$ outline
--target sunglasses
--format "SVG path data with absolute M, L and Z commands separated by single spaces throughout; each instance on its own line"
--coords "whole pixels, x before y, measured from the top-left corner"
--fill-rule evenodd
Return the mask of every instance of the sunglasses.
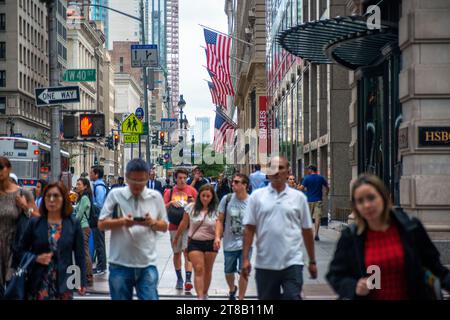
M 377 198 L 375 194 L 370 194 L 365 197 L 355 198 L 355 203 L 359 205 L 361 205 L 365 203 L 366 201 L 370 202 L 374 202 L 376 199 Z
M 232 180 L 232 183 L 235 184 L 239 184 L 244 183 L 242 181 L 238 180 Z

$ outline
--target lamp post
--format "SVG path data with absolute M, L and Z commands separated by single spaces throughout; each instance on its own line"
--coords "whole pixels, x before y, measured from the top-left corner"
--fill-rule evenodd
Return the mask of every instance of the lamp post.
M 186 103 L 186 102 L 183 97 L 183 95 L 180 95 L 180 99 L 178 103 L 178 106 L 180 110 L 180 130 L 184 129 L 183 128 L 182 126 L 183 124 L 183 108 L 185 107 Z

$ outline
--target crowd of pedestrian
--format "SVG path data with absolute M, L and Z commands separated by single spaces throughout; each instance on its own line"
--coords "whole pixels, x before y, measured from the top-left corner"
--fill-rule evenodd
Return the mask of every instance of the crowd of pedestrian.
M 125 176 L 110 187 L 105 183 L 103 168 L 95 167 L 77 180 L 74 190 L 69 190 L 62 181 L 49 184 L 44 180 L 39 181 L 33 193 L 20 187 L 8 158 L 0 157 L 0 298 L 18 298 L 33 300 L 59 300 L 72 299 L 76 290 L 81 296 L 95 283 L 95 279 L 108 271 L 109 290 L 112 300 L 132 300 L 134 290 L 140 300 L 157 300 L 159 277 L 157 266 L 158 233 L 169 232 L 176 278 L 175 289 L 189 292 L 194 288 L 198 299 L 207 299 L 217 255 L 222 251 L 224 258 L 224 273 L 230 300 L 245 299 L 250 276 L 255 276 L 258 299 L 302 299 L 304 268 L 313 280 L 318 274 L 314 240 L 319 241 L 319 229 L 323 211 L 323 199 L 330 191 L 327 181 L 313 164 L 307 168 L 307 174 L 297 182 L 285 157 L 273 157 L 270 164 L 271 171 L 264 173 L 258 164 L 250 176 L 237 172 L 229 178 L 224 174 L 207 179 L 201 167 L 195 167 L 191 174 L 184 168 L 175 169 L 173 182 L 167 177 L 163 186 L 155 171 L 142 159 L 133 159 L 126 165 Z M 439 254 L 420 221 L 399 210 L 393 209 L 387 189 L 376 176 L 362 175 L 353 183 L 351 201 L 357 222 L 342 232 L 325 278 L 342 299 L 430 299 L 430 288 L 423 279 L 425 274 L 439 279 L 444 289 L 450 290 L 450 271 L 440 263 Z M 374 290 L 368 283 L 367 267 L 374 265 L 382 268 L 381 287 Z M 28 273 L 26 289 L 14 287 L 20 274 L 14 271 L 27 267 Z M 79 283 L 75 288 L 70 285 L 68 270 L 74 265 L 79 272 Z M 105 230 L 110 232 L 110 248 L 107 260 Z M 95 250 L 89 246 L 92 237 Z

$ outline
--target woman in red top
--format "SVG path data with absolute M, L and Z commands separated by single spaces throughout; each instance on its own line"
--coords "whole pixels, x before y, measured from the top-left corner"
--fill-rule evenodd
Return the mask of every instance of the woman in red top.
M 352 189 L 352 204 L 357 223 L 343 231 L 326 278 L 342 299 L 370 299 L 387 300 L 426 299 L 433 298 L 424 281 L 426 269 L 432 272 L 441 282 L 443 288 L 450 290 L 450 271 L 441 264 L 439 257 L 439 253 L 427 234 L 422 224 L 418 219 L 410 217 L 401 210 L 393 211 L 389 194 L 383 183 L 378 177 L 371 175 L 361 175 L 354 183 Z

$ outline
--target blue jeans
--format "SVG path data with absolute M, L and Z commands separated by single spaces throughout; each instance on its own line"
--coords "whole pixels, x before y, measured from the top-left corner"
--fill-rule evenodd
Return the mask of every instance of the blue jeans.
M 112 300 L 132 300 L 133 296 L 133 288 L 135 288 L 139 300 L 158 300 L 159 298 L 157 288 L 159 276 L 157 268 L 154 266 L 150 266 L 143 268 L 131 268 L 109 263 L 109 282 L 110 292 Z
M 240 273 L 240 272 L 242 268 L 243 260 L 243 250 L 239 250 L 235 251 L 224 251 L 224 265 L 225 263 L 224 270 L 225 274 L 229 274 Z M 250 248 L 249 253 L 249 259 L 251 259 L 252 253 L 252 248 Z

